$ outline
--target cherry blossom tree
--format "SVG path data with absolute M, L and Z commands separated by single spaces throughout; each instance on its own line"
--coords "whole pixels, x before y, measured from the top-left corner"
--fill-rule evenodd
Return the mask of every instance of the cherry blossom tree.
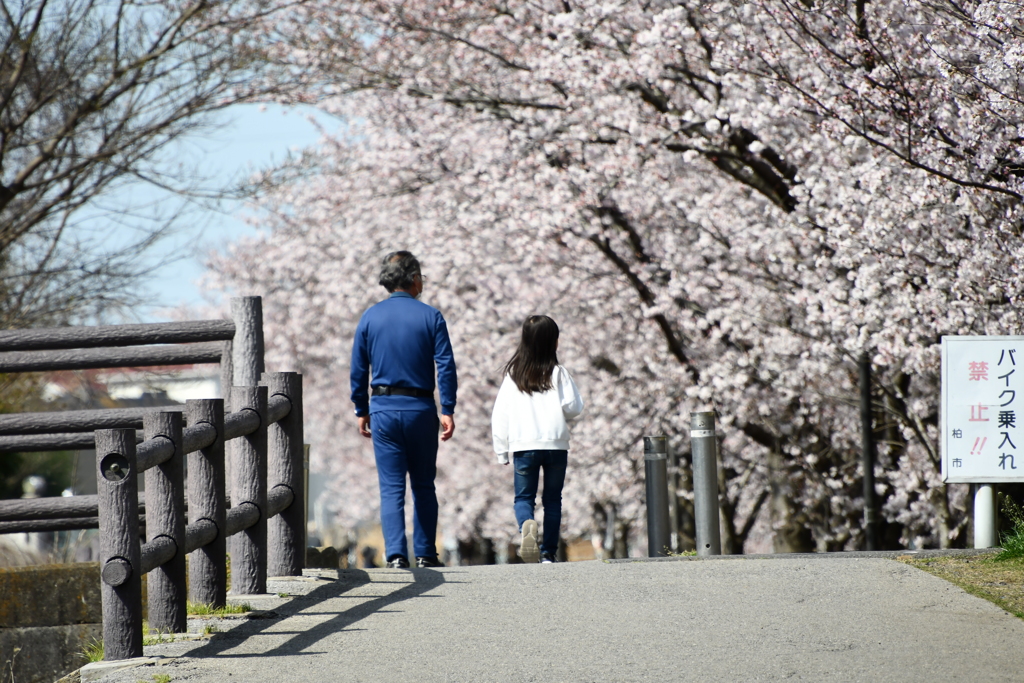
M 465 2 L 449 1 L 314 4 L 280 29 L 290 43 L 267 57 L 318 76 L 312 98 L 345 123 L 299 163 L 259 178 L 268 190 L 256 216 L 266 232 L 212 259 L 213 278 L 220 286 L 265 293 L 277 358 L 306 371 L 321 462 L 336 482 L 342 519 L 351 524 L 374 513 L 372 458 L 347 421 L 346 364 L 352 329 L 361 311 L 378 297 L 374 272 L 379 255 L 400 245 L 420 255 L 428 277 L 426 298 L 448 317 L 460 369 L 459 436 L 441 451 L 442 524 L 449 534 L 504 539 L 511 535 L 511 477 L 489 459 L 488 418 L 502 363 L 511 352 L 521 320 L 530 312 L 549 312 L 563 327 L 562 361 L 577 378 L 589 407 L 574 431 L 566 534 L 643 543 L 641 435 L 666 432 L 680 457 L 683 531 L 689 526 L 687 418 L 692 410 L 716 409 L 721 424 L 723 540 L 730 551 L 843 549 L 862 543 L 856 358 L 866 350 L 875 368 L 875 426 L 884 441 L 877 476 L 889 544 L 948 545 L 965 543 L 965 488 L 942 484 L 938 456 L 938 359 L 941 334 L 1019 334 L 1023 122 L 1020 108 L 1024 13 L 1016 4 L 993 2 L 852 1 L 718 3 Z

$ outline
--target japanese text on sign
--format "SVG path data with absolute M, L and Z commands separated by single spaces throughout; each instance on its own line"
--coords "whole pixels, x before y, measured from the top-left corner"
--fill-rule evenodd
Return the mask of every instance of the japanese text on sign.
M 1024 409 L 1024 337 L 1016 336 L 957 337 L 947 336 L 942 338 L 942 434 L 941 439 L 943 479 L 951 483 L 976 483 L 1024 481 L 1024 447 L 1024 433 L 1018 432 L 1019 416 Z

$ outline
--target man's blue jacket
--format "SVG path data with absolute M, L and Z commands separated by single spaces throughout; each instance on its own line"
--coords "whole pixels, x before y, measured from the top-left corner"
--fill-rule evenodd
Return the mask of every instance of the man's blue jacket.
M 368 386 L 383 386 L 417 388 L 433 392 L 435 363 L 442 414 L 453 415 L 456 403 L 457 381 L 455 362 L 445 320 L 438 310 L 417 300 L 407 293 L 399 291 L 368 309 L 362 316 L 355 333 L 350 371 L 352 400 L 357 417 L 380 411 L 409 410 L 435 410 L 433 397 L 395 396 L 376 396 L 370 399 Z

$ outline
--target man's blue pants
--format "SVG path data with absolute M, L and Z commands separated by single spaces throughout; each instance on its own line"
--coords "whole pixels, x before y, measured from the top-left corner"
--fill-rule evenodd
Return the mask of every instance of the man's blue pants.
M 397 554 L 409 558 L 405 526 L 405 498 L 407 473 L 411 486 L 414 509 L 413 542 L 416 557 L 433 557 L 437 555 L 435 544 L 438 508 L 434 484 L 438 443 L 439 419 L 434 411 L 382 411 L 371 414 L 371 431 L 379 480 L 382 530 L 385 542 L 385 557 L 389 560 Z

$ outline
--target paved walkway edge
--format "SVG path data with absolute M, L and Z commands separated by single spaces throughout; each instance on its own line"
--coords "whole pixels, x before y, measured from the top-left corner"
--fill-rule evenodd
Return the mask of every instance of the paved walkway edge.
M 167 662 L 167 658 L 163 657 L 141 657 L 129 659 L 94 662 L 87 664 L 78 671 L 81 683 L 89 683 L 100 680 L 104 676 L 115 671 L 142 666 L 154 665 Z
M 663 557 L 634 557 L 602 560 L 607 563 L 652 562 L 731 560 L 773 559 L 825 560 L 838 558 L 853 559 L 861 558 L 868 559 L 896 559 L 902 557 L 924 557 L 977 556 L 1000 552 L 1002 548 L 987 548 L 983 549 L 934 549 L 878 551 L 852 551 L 816 553 L 751 554 L 747 555 L 720 555 L 700 557 L 694 555 Z

